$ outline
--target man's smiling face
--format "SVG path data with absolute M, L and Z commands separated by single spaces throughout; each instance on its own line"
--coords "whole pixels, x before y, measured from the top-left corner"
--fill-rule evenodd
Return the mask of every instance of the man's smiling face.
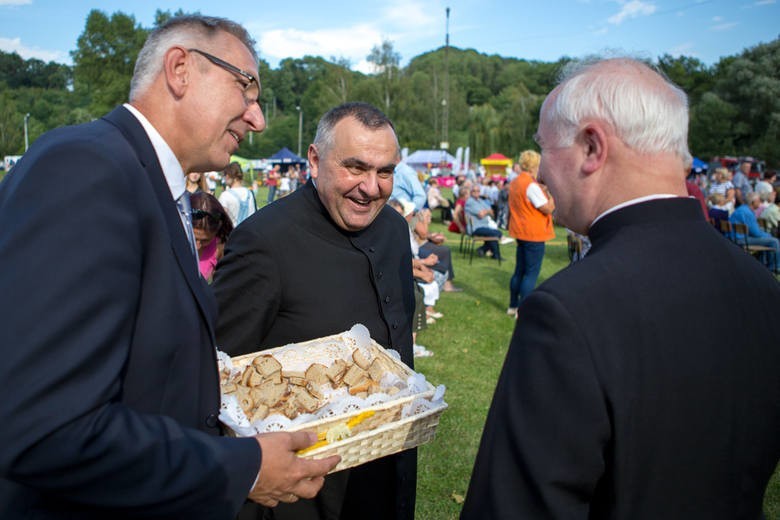
M 348 231 L 360 231 L 371 224 L 390 196 L 393 186 L 393 171 L 399 159 L 397 139 L 392 128 L 387 126 L 376 129 L 366 127 L 353 117 L 345 117 L 333 127 L 333 145 L 328 149 L 320 151 L 315 145 L 311 145 L 309 155 L 318 195 L 334 222 L 341 228 Z

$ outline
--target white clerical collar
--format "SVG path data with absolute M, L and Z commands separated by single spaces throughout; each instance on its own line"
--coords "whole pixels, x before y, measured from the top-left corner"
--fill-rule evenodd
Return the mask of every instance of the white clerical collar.
M 628 206 L 652 200 L 661 199 L 674 198 L 679 197 L 678 195 L 668 194 L 654 194 L 645 196 L 629 200 L 612 207 L 603 212 L 599 215 L 591 222 L 590 227 L 592 227 L 598 220 L 611 213 Z
M 176 200 L 184 193 L 186 185 L 184 173 L 180 163 L 170 147 L 159 133 L 143 114 L 130 104 L 126 103 L 123 106 L 131 112 L 141 124 L 150 140 L 152 144 L 172 195 L 172 199 Z

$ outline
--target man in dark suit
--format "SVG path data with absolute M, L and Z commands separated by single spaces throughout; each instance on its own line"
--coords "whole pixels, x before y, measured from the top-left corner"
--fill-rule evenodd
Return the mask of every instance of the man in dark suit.
M 218 266 L 214 283 L 220 314 L 216 336 L 221 349 L 235 355 L 336 334 L 362 322 L 380 345 L 398 351 L 406 365 L 413 366 L 411 325 L 414 308 L 412 265 L 408 226 L 403 218 L 385 204 L 392 190 L 394 168 L 399 160 L 399 146 L 392 123 L 381 111 L 366 103 L 347 103 L 328 111 L 319 122 L 315 139 L 308 151 L 312 180 L 295 192 L 258 211 L 234 230 L 226 246 L 225 256 Z M 264 515 L 277 519 L 412 519 L 414 512 L 416 457 L 414 449 L 328 476 L 323 490 L 315 500 L 303 500 L 294 504 L 283 504 Z
M 780 304 L 780 286 L 762 265 L 720 236 L 705 220 L 697 201 L 686 196 L 684 163 L 688 159 L 686 94 L 644 64 L 630 59 L 619 58 L 577 65 L 542 105 L 537 140 L 542 150 L 541 177 L 555 196 L 558 222 L 589 237 L 593 245 L 587 256 L 544 283 L 520 305 L 515 330 L 485 427 L 462 515 L 464 519 L 550 518 L 685 519 L 760 519 L 764 489 L 780 457 L 780 343 L 780 324 L 774 315 Z
M 262 131 L 265 125 L 258 102 L 257 58 L 247 31 L 228 20 L 198 16 L 175 18 L 152 33 L 140 53 L 131 86 L 130 103 L 89 124 L 55 130 L 38 139 L 0 186 L 1 255 L 0 362 L 0 515 L 4 518 L 232 518 L 247 497 L 268 505 L 313 496 L 338 458 L 316 462 L 298 460 L 294 451 L 311 443 L 311 435 L 277 434 L 240 439 L 220 437 L 217 417 L 220 401 L 214 337 L 216 305 L 199 275 L 192 242 L 188 242 L 189 215 L 176 209 L 186 173 L 223 168 L 248 131 Z

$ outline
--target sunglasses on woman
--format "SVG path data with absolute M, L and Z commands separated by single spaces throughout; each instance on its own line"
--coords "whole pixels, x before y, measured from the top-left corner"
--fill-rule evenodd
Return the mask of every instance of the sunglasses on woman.
M 221 219 L 222 215 L 218 213 L 213 213 L 205 210 L 199 209 L 192 209 L 192 217 L 193 221 L 208 218 L 214 223 L 219 223 Z

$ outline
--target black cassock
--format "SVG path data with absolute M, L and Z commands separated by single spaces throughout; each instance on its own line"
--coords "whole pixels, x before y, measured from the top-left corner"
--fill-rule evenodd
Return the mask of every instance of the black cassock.
M 399 352 L 404 363 L 412 367 L 412 323 L 414 299 L 408 226 L 403 218 L 391 208 L 385 207 L 369 227 L 359 232 L 346 232 L 335 226 L 320 200 L 311 181 L 290 195 L 261 209 L 235 229 L 229 239 L 225 255 L 215 273 L 214 286 L 219 306 L 217 341 L 219 348 L 233 356 L 343 332 L 359 322 L 365 325 L 378 343 Z M 416 474 L 416 450 L 411 450 L 328 476 L 322 491 L 314 500 L 302 500 L 260 512 L 243 511 L 247 518 L 302 519 L 361 518 L 413 519 L 414 513 Z
M 763 493 L 780 455 L 780 353 L 779 286 L 765 267 L 725 239 L 704 219 L 698 202 L 683 197 L 637 203 L 606 215 L 589 230 L 592 247 L 587 256 L 537 288 L 519 307 L 517 324 L 490 409 L 461 518 L 467 520 L 560 518 L 575 519 L 760 519 Z

